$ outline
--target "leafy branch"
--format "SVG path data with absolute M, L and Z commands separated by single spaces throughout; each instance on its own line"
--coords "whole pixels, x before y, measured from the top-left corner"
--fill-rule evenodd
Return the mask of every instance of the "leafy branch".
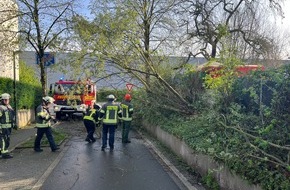
M 262 157 L 255 155 L 250 155 L 250 156 L 258 159 L 264 161 L 273 163 L 289 170 L 290 168 L 290 161 L 289 157 L 290 153 L 290 148 L 288 145 L 282 146 L 263 139 L 260 138 L 262 137 L 255 136 L 246 132 L 238 126 L 234 127 L 235 126 L 229 126 L 224 122 L 220 122 L 220 124 L 224 127 L 228 129 L 231 129 L 241 134 L 245 137 L 246 141 L 247 145 L 248 144 L 256 150 L 258 150 L 262 155 L 266 156 L 264 157 Z M 257 140 L 261 141 L 275 148 L 288 151 L 288 157 L 286 161 L 284 161 L 281 159 L 272 154 L 268 153 L 255 145 L 250 141 L 250 139 Z M 265 159 L 265 158 L 269 158 L 270 159 Z

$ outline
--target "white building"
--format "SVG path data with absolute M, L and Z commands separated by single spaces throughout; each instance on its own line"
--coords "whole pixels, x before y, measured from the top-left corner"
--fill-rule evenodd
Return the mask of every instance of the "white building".
M 17 50 L 19 49 L 18 40 L 18 19 L 15 15 L 17 14 L 18 8 L 17 3 L 13 0 L 1 0 L 0 3 L 0 77 L 9 78 L 17 80 L 19 80 L 19 64 Z M 10 11 L 5 11 L 8 10 Z
M 94 74 L 87 68 L 80 67 L 80 69 L 72 68 L 64 62 L 72 62 L 76 60 L 71 59 L 69 54 L 63 53 L 50 53 L 54 56 L 53 63 L 48 65 L 50 66 L 45 67 L 46 77 L 47 84 L 45 85 L 49 88 L 50 84 L 54 83 L 60 79 L 67 80 L 76 80 L 80 79 L 83 80 L 87 78 L 91 78 L 96 84 L 98 89 L 105 88 L 121 89 L 126 88 L 126 83 L 132 83 L 132 79 L 126 75 L 118 76 L 113 76 L 109 78 L 104 78 L 100 79 L 96 78 Z M 40 69 L 37 63 L 37 57 L 35 52 L 31 51 L 20 51 L 19 54 L 19 59 L 35 69 L 35 73 L 40 79 Z M 106 72 L 108 76 L 112 73 L 117 72 L 115 68 L 107 63 L 106 68 L 100 72 Z M 98 68 L 93 68 L 94 72 L 98 72 Z M 65 65 L 60 67 L 61 64 Z M 89 76 L 86 74 L 88 72 Z M 86 64 L 86 61 L 83 62 Z
M 64 62 L 70 63 L 76 61 L 71 58 L 69 54 L 65 53 L 49 53 L 54 55 L 53 64 L 49 64 L 45 69 L 47 82 L 46 86 L 49 87 L 49 85 L 57 81 L 62 78 L 64 80 L 68 80 L 72 79 L 75 80 L 82 79 L 80 80 L 86 79 L 86 76 L 90 78 L 95 82 L 98 89 L 108 88 L 115 89 L 126 89 L 126 84 L 131 83 L 137 86 L 142 86 L 142 84 L 129 76 L 129 75 L 121 73 L 122 74 L 112 74 L 121 72 L 114 67 L 114 66 L 107 62 L 105 68 L 100 67 L 100 71 L 97 67 L 94 66 L 91 72 L 88 66 L 84 67 L 80 66 L 80 69 L 72 68 Z M 32 66 L 35 70 L 36 76 L 40 77 L 40 69 L 37 64 L 37 60 L 36 53 L 32 51 L 23 51 L 19 53 L 20 57 L 20 60 L 25 62 L 27 65 Z M 189 60 L 189 63 L 194 64 L 202 64 L 207 61 L 203 58 L 193 58 Z M 178 57 L 172 57 L 169 59 L 173 62 L 179 62 L 180 60 L 186 58 Z M 111 76 L 107 78 L 105 77 L 97 77 L 96 73 L 103 72 L 105 76 Z M 82 64 L 89 65 L 89 61 L 93 58 L 88 58 L 88 60 L 84 60 Z M 61 69 L 59 65 L 63 65 Z

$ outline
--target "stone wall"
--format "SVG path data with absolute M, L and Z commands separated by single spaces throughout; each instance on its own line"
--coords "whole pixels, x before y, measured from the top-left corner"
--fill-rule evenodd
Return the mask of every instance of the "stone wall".
M 220 164 L 213 160 L 210 156 L 196 153 L 185 143 L 179 139 L 172 135 L 164 131 L 159 127 L 153 126 L 143 123 L 143 127 L 144 127 L 153 135 L 160 141 L 170 148 L 173 152 L 181 157 L 186 163 L 197 171 L 203 176 L 207 174 L 209 170 L 212 171 L 215 178 L 219 184 L 222 190 L 262 190 L 260 186 L 250 184 L 246 181 L 242 179 L 238 176 L 230 172 L 228 168 L 222 164 Z

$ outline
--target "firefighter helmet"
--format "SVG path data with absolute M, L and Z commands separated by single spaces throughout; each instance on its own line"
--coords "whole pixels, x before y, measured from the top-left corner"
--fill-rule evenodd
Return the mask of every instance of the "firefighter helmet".
M 2 94 L 1 95 L 1 100 L 6 99 L 10 99 L 10 95 L 8 93 L 4 93 Z
M 130 94 L 125 94 L 124 99 L 127 101 L 131 101 L 132 98 Z
M 115 96 L 112 94 L 111 94 L 107 96 L 107 99 L 110 100 L 115 100 Z
M 48 96 L 46 96 L 42 98 L 45 103 L 53 103 L 55 101 L 52 97 Z

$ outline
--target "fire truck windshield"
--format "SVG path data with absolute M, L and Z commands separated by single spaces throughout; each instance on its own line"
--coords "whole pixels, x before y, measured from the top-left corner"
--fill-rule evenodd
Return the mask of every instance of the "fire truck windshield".
M 55 84 L 55 89 L 54 89 L 56 94 L 82 94 L 83 90 L 83 86 L 79 84 Z

